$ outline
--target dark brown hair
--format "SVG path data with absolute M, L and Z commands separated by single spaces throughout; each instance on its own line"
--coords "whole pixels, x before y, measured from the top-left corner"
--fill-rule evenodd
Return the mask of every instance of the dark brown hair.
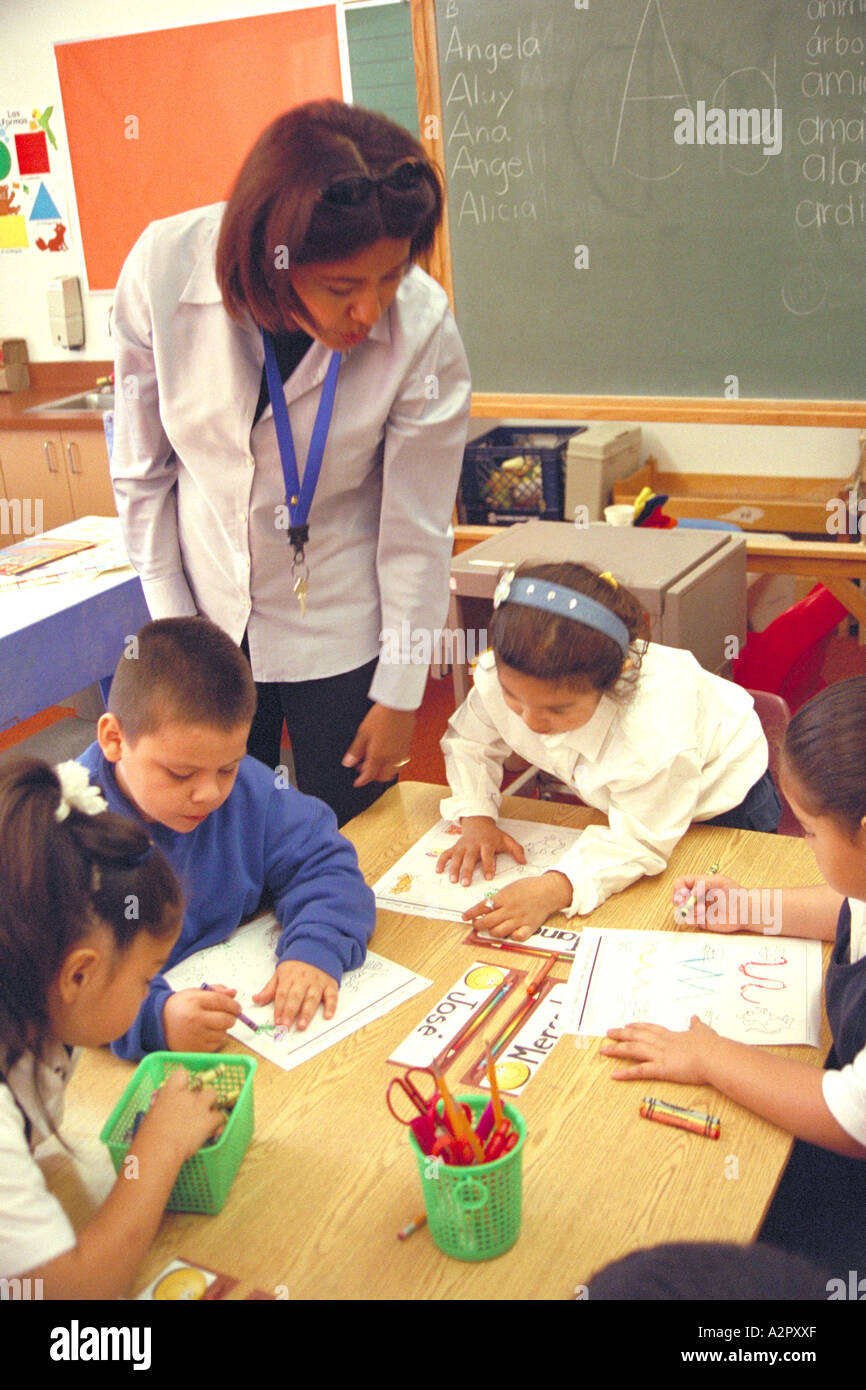
M 108 710 L 116 716 L 128 741 L 133 744 L 143 735 L 152 734 L 167 722 L 202 724 L 229 731 L 252 719 L 257 701 L 255 685 L 248 662 L 239 648 L 223 630 L 204 617 L 159 619 L 145 625 L 135 639 L 130 639 L 115 671 L 108 698 Z
M 54 815 L 61 803 L 61 784 L 54 769 L 39 759 L 18 756 L 0 771 L 0 1045 L 10 1066 L 27 1050 L 40 1059 L 52 1034 L 47 995 L 67 954 L 81 938 L 102 924 L 111 932 L 116 948 L 123 952 L 143 929 L 158 939 L 178 931 L 182 910 L 182 893 L 170 864 L 150 841 L 145 828 L 111 812 L 89 815 L 73 807 L 61 822 Z
M 497 659 L 523 674 L 561 683 L 580 691 L 589 687 L 603 693 L 624 694 L 637 679 L 644 647 L 649 635 L 647 619 L 636 598 L 620 585 L 616 586 L 586 565 L 565 562 L 559 563 L 524 563 L 515 570 L 515 578 L 534 578 L 581 593 L 606 607 L 623 622 L 629 634 L 628 668 L 624 670 L 625 657 L 619 644 L 610 636 L 574 619 L 506 600 L 495 610 L 487 632 Z
M 248 312 L 259 326 L 275 334 L 291 327 L 296 314 L 309 317 L 289 282 L 288 266 L 347 259 L 384 238 L 409 239 L 412 260 L 430 249 L 443 209 L 442 178 L 417 140 L 406 130 L 381 115 L 333 100 L 307 102 L 279 116 L 260 136 L 240 170 L 224 214 L 216 254 L 216 273 L 228 314 L 240 322 Z M 355 207 L 334 207 L 320 199 L 321 191 L 334 180 L 362 175 L 380 177 L 408 158 L 420 162 L 424 176 L 420 184 L 403 192 L 382 188 Z
M 787 728 L 782 749 L 781 773 L 795 783 L 796 798 L 810 815 L 831 817 L 854 840 L 866 813 L 866 675 L 840 681 L 830 685 L 797 711 Z

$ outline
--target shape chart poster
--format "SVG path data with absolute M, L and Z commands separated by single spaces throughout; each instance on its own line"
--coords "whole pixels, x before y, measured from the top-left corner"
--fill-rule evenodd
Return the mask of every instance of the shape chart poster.
M 0 251 L 9 252 L 31 251 L 47 254 L 70 249 L 67 211 L 61 181 L 57 174 L 58 144 L 54 128 L 56 121 L 53 105 L 0 108 Z

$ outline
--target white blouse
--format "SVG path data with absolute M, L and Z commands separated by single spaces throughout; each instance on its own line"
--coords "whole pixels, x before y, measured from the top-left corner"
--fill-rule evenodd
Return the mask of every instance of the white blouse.
M 32 1054 L 26 1053 L 9 1069 L 0 1056 L 0 1070 L 6 1078 L 0 1084 L 0 1277 L 12 1278 L 40 1266 L 75 1247 L 75 1233 L 61 1205 L 48 1190 L 32 1150 L 51 1133 L 34 1086 Z M 39 1068 L 40 1093 L 46 1109 L 56 1127 L 61 1120 L 65 1088 L 77 1060 L 77 1053 L 70 1055 L 57 1043 L 49 1048 L 46 1060 Z M 26 1131 L 26 1120 L 30 1122 L 29 1143 Z
M 823 1073 L 822 1085 L 825 1102 L 836 1120 L 860 1144 L 866 1146 L 866 1047 L 854 1057 L 852 1062 L 837 1070 L 828 1070 Z M 866 903 L 850 898 L 851 926 L 849 963 L 854 964 L 866 954 Z
M 608 815 L 609 826 L 589 826 L 555 868 L 572 882 L 573 898 L 566 915 L 585 914 L 640 877 L 663 871 L 670 853 L 692 821 L 706 821 L 739 805 L 768 767 L 768 746 L 750 696 L 741 687 L 706 672 L 688 651 L 649 644 L 634 689 L 621 700 L 603 695 L 590 721 L 579 729 L 553 735 L 535 734 L 504 702 L 491 651 L 477 662 L 473 691 L 451 719 L 442 743 L 451 795 L 441 803 L 441 816 L 455 820 L 474 814 L 498 818 L 503 761 L 511 750 L 572 788 L 584 802 Z
M 224 204 L 153 222 L 134 246 L 121 273 L 115 299 L 116 409 L 111 471 L 125 543 L 153 617 L 205 613 L 239 643 L 247 630 L 253 674 L 260 682 L 322 678 L 357 668 L 378 655 L 381 632 L 399 632 L 405 619 L 413 630 L 435 631 L 445 618 L 452 541 L 451 520 L 468 420 L 470 385 L 465 353 L 443 290 L 417 266 L 405 275 L 393 303 L 362 343 L 343 354 L 325 455 L 309 517 L 307 617 L 303 617 L 293 589 L 285 516 L 285 489 L 270 404 L 253 428 L 265 357 L 259 331 L 227 317 L 215 276 L 214 258 Z M 284 386 L 301 478 L 331 350 L 315 341 Z M 378 665 L 369 696 L 394 708 L 413 709 L 421 702 L 427 667 L 385 660 Z

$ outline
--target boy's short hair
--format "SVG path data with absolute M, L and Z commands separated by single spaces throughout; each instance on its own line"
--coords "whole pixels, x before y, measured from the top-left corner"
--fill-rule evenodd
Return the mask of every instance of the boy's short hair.
M 233 640 L 219 627 L 202 616 L 154 620 L 143 627 L 134 639 L 128 641 L 112 680 L 107 706 L 120 724 L 130 744 L 170 722 L 207 725 L 229 730 L 253 719 L 257 700 L 256 688 L 248 661 Z

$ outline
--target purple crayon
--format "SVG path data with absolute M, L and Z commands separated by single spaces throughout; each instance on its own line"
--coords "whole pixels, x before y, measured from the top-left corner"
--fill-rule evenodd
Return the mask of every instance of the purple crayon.
M 258 1030 L 258 1025 L 253 1022 L 249 1017 L 242 1013 L 238 1015 L 239 1020 L 248 1026 L 252 1031 L 257 1032 Z M 201 990 L 213 991 L 213 987 L 207 983 L 203 983 L 201 986 Z

